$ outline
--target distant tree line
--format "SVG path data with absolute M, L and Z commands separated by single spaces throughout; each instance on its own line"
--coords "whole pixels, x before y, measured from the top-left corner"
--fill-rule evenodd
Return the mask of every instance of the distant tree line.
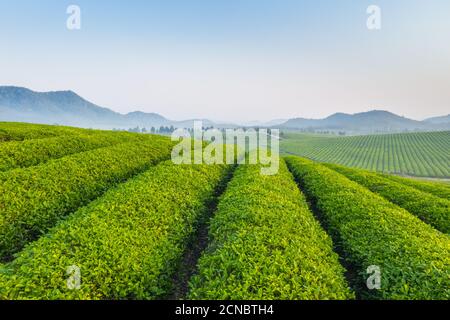
M 169 134 L 173 133 L 176 129 L 173 125 L 171 126 L 164 126 L 156 127 L 152 126 L 152 127 L 148 129 L 145 127 L 141 128 L 138 126 L 133 128 L 125 129 L 120 129 L 114 128 L 113 131 L 126 131 L 136 133 L 142 133 L 161 134 Z
M 141 128 L 137 126 L 133 128 L 125 129 L 113 128 L 113 131 L 126 131 L 136 133 L 140 133 L 161 134 L 168 135 L 173 133 L 174 131 L 178 129 L 178 128 L 172 125 L 170 126 L 164 126 L 156 127 L 152 126 L 152 127 L 148 129 L 145 127 Z M 216 128 L 213 126 L 208 126 L 206 127 L 202 127 L 202 130 L 205 131 L 213 129 L 217 129 L 223 133 L 228 129 L 224 128 Z M 258 132 L 262 129 L 258 127 L 254 127 L 252 128 L 245 128 L 244 131 L 252 129 Z M 187 131 L 192 135 L 195 129 L 191 128 L 182 128 Z M 272 133 L 270 128 L 264 128 L 270 136 L 271 132 Z

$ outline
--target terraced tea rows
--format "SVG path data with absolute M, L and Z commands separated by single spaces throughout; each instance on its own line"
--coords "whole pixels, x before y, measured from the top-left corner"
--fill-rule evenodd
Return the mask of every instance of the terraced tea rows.
M 450 199 L 450 184 L 422 181 L 415 180 L 408 178 L 400 177 L 391 175 L 383 174 L 382 176 L 393 181 L 398 182 L 404 185 L 412 187 L 418 190 L 420 190 L 445 199 Z
M 0 176 L 0 258 L 6 258 L 21 248 L 28 242 L 46 231 L 56 223 L 61 218 L 99 196 L 112 186 L 146 169 L 151 165 L 162 160 L 169 158 L 172 144 L 165 138 L 155 138 L 147 141 L 133 142 L 72 155 L 57 160 L 53 160 L 39 166 L 3 172 Z
M 62 158 L 61 157 L 94 149 L 110 146 L 121 143 L 136 141 L 143 138 L 137 135 L 133 135 L 126 133 L 98 133 L 89 135 L 83 134 L 76 134 L 50 138 L 34 139 L 22 141 L 13 141 L 0 144 L 0 171 L 5 171 L 17 168 L 21 168 L 33 166 L 40 164 L 52 159 Z
M 342 250 L 345 259 L 359 277 L 354 286 L 358 287 L 365 283 L 367 276 L 367 269 L 371 266 L 378 266 L 382 272 L 380 290 L 370 290 L 359 288 L 361 295 L 365 298 L 398 299 L 450 299 L 450 238 L 434 229 L 403 209 L 372 193 L 367 189 L 320 164 L 316 164 L 311 161 L 290 156 L 287 161 L 294 175 L 307 194 L 314 202 L 326 226 L 336 243 Z
M 14 262 L 8 265 L 6 273 L 12 275 L 0 277 L 1 295 L 10 299 L 24 298 L 47 299 L 153 299 L 167 295 L 171 286 L 171 278 L 185 248 L 186 240 L 193 231 L 196 222 L 207 209 L 207 205 L 221 181 L 226 177 L 228 168 L 224 166 L 174 165 L 170 162 L 156 166 L 133 180 L 109 192 L 86 207 L 78 211 L 48 234 L 22 252 Z M 79 290 L 71 290 L 67 288 L 65 271 L 67 266 L 78 265 L 83 276 L 83 284 Z
M 0 267 L 0 299 L 157 299 L 175 296 L 187 299 L 450 299 L 450 239 L 447 234 L 449 219 L 447 185 L 416 181 L 332 165 L 328 166 L 297 157 L 288 157 L 280 163 L 279 174 L 271 176 L 261 175 L 261 167 L 252 165 L 229 166 L 219 165 L 177 165 L 168 160 L 174 144 L 170 139 L 158 136 L 88 131 L 70 128 L 67 133 L 44 133 L 37 139 L 0 143 L 0 150 L 16 150 L 7 155 L 1 154 L 0 159 L 19 159 L 0 173 L 0 253 L 4 263 Z M 380 288 L 367 288 L 368 268 L 380 270 Z M 208 235 L 203 241 L 207 249 L 188 259 L 201 234 Z M 196 272 L 182 280 L 183 291 L 178 292 L 177 274 L 187 268 Z M 81 272 L 78 287 L 68 278 L 73 270 Z M 211 215 L 210 225 L 201 223 Z M 233 178 L 224 188 L 231 173 Z
M 340 164 L 349 167 L 354 167 L 387 173 L 429 177 L 443 177 L 450 178 L 450 131 L 442 132 L 411 133 L 399 134 L 344 137 L 315 136 L 299 134 L 287 134 L 286 138 L 282 140 L 280 145 L 284 153 L 302 156 L 316 161 Z
M 280 167 L 280 173 L 275 176 L 261 176 L 259 166 L 242 166 L 237 169 L 233 178 L 219 203 L 217 212 L 212 220 L 210 233 L 212 242 L 199 263 L 199 275 L 192 279 L 190 297 L 196 299 L 292 299 L 352 299 L 353 295 L 345 281 L 343 268 L 340 264 L 337 256 L 332 250 L 332 242 L 314 218 L 283 161 Z
M 327 164 L 328 167 L 344 175 L 354 181 L 389 200 L 410 212 L 442 232 L 450 234 L 450 200 L 440 198 L 428 193 L 419 190 L 368 171 L 348 168 L 336 165 Z

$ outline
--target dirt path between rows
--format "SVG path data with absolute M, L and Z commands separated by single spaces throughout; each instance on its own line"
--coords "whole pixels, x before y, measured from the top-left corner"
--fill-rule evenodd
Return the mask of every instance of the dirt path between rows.
M 228 184 L 231 180 L 236 167 L 233 167 L 216 190 L 213 200 L 208 204 L 208 208 L 204 214 L 200 218 L 197 224 L 195 233 L 189 240 L 188 245 L 180 262 L 176 273 L 172 280 L 172 289 L 167 298 L 169 300 L 179 300 L 186 299 L 189 292 L 189 282 L 192 276 L 196 274 L 198 261 L 203 253 L 207 248 L 209 244 L 209 223 L 217 209 L 217 207 L 220 197 L 226 190 Z

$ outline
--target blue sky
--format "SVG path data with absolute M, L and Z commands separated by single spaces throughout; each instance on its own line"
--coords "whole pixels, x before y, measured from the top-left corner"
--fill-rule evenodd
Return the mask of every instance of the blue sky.
M 446 0 L 384 0 L 380 1 L 330 0 L 309 1 L 293 0 L 200 0 L 122 1 L 0 0 L 0 84 L 25 86 L 40 91 L 71 89 L 91 101 L 123 113 L 135 110 L 160 113 L 172 119 L 203 117 L 226 121 L 244 121 L 296 117 L 323 117 L 335 112 L 358 112 L 373 109 L 385 109 L 417 119 L 450 112 L 450 2 Z M 71 3 L 81 7 L 82 29 L 70 32 L 66 27 L 66 9 Z M 369 31 L 366 26 L 367 6 L 376 4 L 382 9 L 382 28 L 378 31 Z

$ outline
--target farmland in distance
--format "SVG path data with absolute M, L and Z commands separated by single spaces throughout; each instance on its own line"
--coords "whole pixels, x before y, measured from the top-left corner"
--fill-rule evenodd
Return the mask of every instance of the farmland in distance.
M 441 132 L 427 132 L 358 136 L 341 137 L 329 135 L 290 133 L 285 133 L 280 143 L 282 154 L 297 155 L 321 162 L 334 163 L 346 166 L 393 174 L 417 177 L 450 178 L 450 130 Z

